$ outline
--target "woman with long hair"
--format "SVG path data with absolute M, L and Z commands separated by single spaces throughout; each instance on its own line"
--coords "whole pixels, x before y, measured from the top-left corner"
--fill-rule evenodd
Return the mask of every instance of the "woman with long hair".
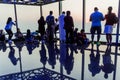
M 8 40 L 10 43 L 13 35 L 12 29 L 12 25 L 15 25 L 15 23 L 13 22 L 11 17 L 8 17 L 8 19 L 6 23 L 5 29 L 8 35 L 9 35 Z

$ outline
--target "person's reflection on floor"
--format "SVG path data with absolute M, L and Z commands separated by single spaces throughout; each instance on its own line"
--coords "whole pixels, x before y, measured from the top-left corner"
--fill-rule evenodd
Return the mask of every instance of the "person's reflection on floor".
M 15 55 L 15 49 L 11 46 L 9 46 L 10 50 L 8 57 L 13 65 L 17 65 L 17 63 L 19 59 L 20 58 L 16 58 Z
M 81 54 L 83 54 L 85 49 L 88 48 L 89 44 L 85 44 L 77 47 L 80 51 Z
M 33 43 L 26 43 L 26 47 L 28 51 L 29 54 L 31 55 L 34 48 L 33 47 Z
M 41 46 L 41 50 L 39 51 L 40 55 L 40 61 L 43 65 L 43 67 L 45 67 L 47 60 L 46 51 L 45 46 L 42 42 Z
M 4 53 L 6 51 L 7 47 L 6 48 L 6 43 L 4 42 L 0 42 L 0 51 L 1 49 Z
M 96 55 L 95 55 L 93 47 L 93 45 L 92 43 L 91 54 L 89 55 L 90 59 L 90 64 L 88 64 L 88 68 L 89 70 L 92 74 L 92 76 L 94 76 L 99 73 L 100 73 L 101 69 L 101 66 L 99 65 L 100 59 L 99 46 L 97 46 L 97 48 Z
M 30 55 L 31 55 L 33 50 L 37 47 L 40 47 L 38 46 L 39 44 L 36 45 L 36 43 L 26 43 L 26 47 Z
M 60 50 L 58 49 L 57 42 L 55 42 L 55 47 L 54 52 L 55 50 L 56 59 L 59 59 Z
M 77 54 L 78 53 L 77 49 L 78 49 L 76 44 L 70 44 L 69 46 L 72 53 L 76 52 L 75 53 Z
M 70 75 L 72 70 L 73 70 L 74 61 L 73 52 L 74 51 L 73 44 L 68 44 L 66 47 L 66 51 L 67 49 L 66 54 L 65 62 L 64 66 L 66 71 L 68 75 Z M 70 51 L 69 53 L 69 49 L 70 47 Z
M 22 47 L 24 46 L 24 42 L 22 41 L 17 42 L 19 41 L 15 41 L 14 43 L 20 52 L 22 51 Z
M 67 50 L 66 45 L 66 43 L 60 43 L 60 59 L 59 59 L 61 64 L 64 65 L 65 63 Z
M 108 79 L 106 78 L 108 78 L 108 74 L 112 73 L 115 69 L 115 67 L 111 59 L 111 54 L 110 56 L 111 50 L 111 46 L 107 46 L 105 54 L 101 57 L 103 57 L 103 65 L 101 65 L 102 70 L 104 73 L 104 78 Z
M 52 68 L 53 69 L 54 69 L 56 64 L 56 59 L 54 49 L 54 43 L 52 42 L 47 44 L 48 52 L 48 57 L 49 55 L 48 62 L 50 66 L 51 64 Z

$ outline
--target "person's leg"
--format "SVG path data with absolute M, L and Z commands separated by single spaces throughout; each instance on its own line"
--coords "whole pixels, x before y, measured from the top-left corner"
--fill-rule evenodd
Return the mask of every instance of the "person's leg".
M 99 42 L 100 38 L 101 30 L 101 26 L 97 26 L 99 27 L 96 27 L 97 35 L 97 44 L 98 46 L 102 43 Z
M 101 31 L 101 27 L 97 27 L 96 31 L 97 29 L 97 42 L 99 42 L 101 35 L 100 37 Z
M 91 40 L 93 44 L 94 41 L 94 37 L 95 31 L 94 27 L 91 27 L 90 31 L 91 33 Z
M 70 33 L 70 38 L 72 44 L 74 42 L 74 38 L 73 31 L 71 28 Z
M 91 34 L 92 43 L 94 40 L 94 34 Z
M 100 38 L 100 34 L 97 34 L 97 42 L 99 42 Z
M 112 38 L 113 26 L 110 26 L 110 30 L 109 39 L 111 45 L 112 42 Z
M 12 36 L 11 32 L 12 34 L 12 31 L 10 30 L 6 30 L 6 31 L 8 35 L 8 40 L 11 40 Z
M 113 35 L 109 34 L 109 41 L 110 45 L 112 41 L 112 36 Z
M 109 45 L 109 34 L 106 34 L 107 45 L 108 43 Z
M 13 35 L 13 33 L 10 29 L 9 31 L 9 40 L 11 40 Z
M 54 34 L 52 30 L 53 29 L 50 29 L 50 33 L 49 40 L 52 41 L 53 41 L 54 37 L 53 38 L 54 35 L 52 34 Z
M 68 36 L 68 30 L 66 30 L 66 42 L 68 42 L 69 41 Z
M 54 39 L 53 34 L 53 30 L 51 25 L 48 26 L 48 30 L 49 36 L 48 37 L 50 42 L 53 41 L 53 37 Z

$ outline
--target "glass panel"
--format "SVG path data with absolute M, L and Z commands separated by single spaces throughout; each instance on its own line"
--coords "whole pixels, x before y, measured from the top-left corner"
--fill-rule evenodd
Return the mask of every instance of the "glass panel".
M 38 21 L 40 15 L 40 11 L 39 6 L 31 6 L 27 5 L 29 6 L 25 5 L 26 6 L 20 5 L 15 6 L 17 7 L 17 14 L 18 22 L 18 26 L 21 30 L 22 32 L 26 32 L 28 28 L 29 29 L 32 31 L 32 32 L 38 30 L 38 25 L 37 21 Z
M 86 19 L 86 26 L 85 31 L 89 33 L 90 33 L 91 23 L 89 20 L 90 16 L 90 14 L 94 12 L 94 7 L 98 7 L 99 11 L 103 13 L 103 15 L 107 14 L 108 10 L 108 7 L 111 6 L 113 7 L 113 11 L 111 12 L 114 12 L 118 17 L 118 1 L 120 0 L 111 1 L 113 0 L 96 0 L 94 1 L 90 0 L 86 0 L 86 15 L 85 13 Z M 104 33 L 104 26 L 106 21 L 103 21 L 101 22 L 102 26 L 102 33 Z M 114 25 L 115 27 L 113 29 L 113 34 L 116 34 L 117 26 L 118 25 Z M 100 36 L 102 37 L 101 40 L 102 41 L 104 41 L 105 37 L 105 35 Z
M 73 17 L 74 23 L 74 27 L 77 28 L 78 28 L 79 33 L 82 28 L 82 0 L 72 0 L 68 1 L 70 0 L 65 0 L 65 2 L 64 0 L 62 4 L 63 8 L 62 7 L 63 11 L 71 10 L 69 11 L 71 11 L 71 16 Z
M 29 43 L 23 42 L 17 43 L 13 42 L 11 45 L 7 43 L 0 43 L 0 64 L 1 66 L 0 71 L 0 79 L 4 79 L 9 77 L 13 79 L 13 76 L 9 76 L 1 77 L 3 75 L 5 75 L 15 73 L 19 73 L 22 69 L 23 73 L 23 78 L 29 78 L 25 80 L 28 80 L 32 78 L 32 79 L 36 77 L 41 77 L 37 75 L 46 75 L 52 77 L 52 80 L 64 80 L 62 79 L 69 80 L 73 80 L 75 79 L 70 79 L 70 78 L 70 77 L 74 78 L 78 80 L 118 80 L 120 71 L 119 68 L 119 60 L 120 52 L 119 48 L 114 45 L 110 46 L 106 45 L 102 45 L 98 46 L 95 43 L 93 47 L 91 44 L 85 45 L 81 45 L 71 44 L 61 43 L 60 45 L 59 41 L 54 43 L 45 43 L 37 40 L 35 43 Z M 32 29 L 30 30 L 34 31 L 38 29 L 38 25 L 37 21 L 40 17 L 40 6 L 29 6 L 17 5 L 18 25 L 20 28 L 22 32 L 26 32 L 27 29 Z M 117 1 L 113 1 L 113 0 L 111 2 L 107 0 L 103 1 L 104 0 L 94 0 L 96 1 L 91 0 L 87 0 L 86 3 L 86 11 L 85 18 L 86 16 L 85 25 L 85 31 L 89 33 L 90 28 L 91 24 L 89 21 L 89 17 L 92 12 L 93 12 L 93 8 L 97 5 L 98 6 L 100 11 L 105 15 L 107 12 L 107 6 L 112 5 L 115 13 L 117 14 L 117 12 L 118 0 Z M 82 29 L 82 0 L 65 0 L 67 1 L 63 1 L 63 11 L 71 10 L 71 16 L 73 17 L 75 25 L 75 28 Z M 4 27 L 6 23 L 7 18 L 10 16 L 15 20 L 14 15 L 14 7 L 15 6 L 11 5 L 2 4 L 1 6 L 0 4 L 0 16 L 0 23 L 0 29 L 4 29 Z M 41 8 L 43 8 L 43 15 L 45 19 L 48 14 L 49 16 L 49 11 L 52 10 L 55 18 L 58 18 L 59 14 L 58 5 L 58 3 L 54 3 L 52 4 L 45 5 Z M 114 65 L 115 65 L 112 69 L 116 67 L 116 74 L 115 76 L 115 72 L 108 69 L 111 66 L 107 66 L 107 69 L 106 69 L 104 70 L 103 71 L 104 60 L 103 56 L 106 54 L 109 54 L 107 60 L 108 61 Z M 101 41 L 106 41 L 105 36 L 104 34 L 102 37 L 101 35 Z M 116 36 L 114 34 L 113 36 L 113 42 L 117 41 L 116 40 Z M 16 59 L 20 58 L 21 62 L 21 64 L 19 60 L 16 65 Z M 108 78 L 105 74 L 105 70 L 109 71 L 108 72 Z M 18 74 L 14 74 L 14 77 L 20 77 L 20 75 Z M 104 26 L 105 22 L 102 22 L 102 30 Z M 13 32 L 16 32 L 16 28 L 13 28 Z M 86 36 L 90 39 L 92 37 L 89 35 Z M 114 28 L 114 33 L 116 32 L 116 28 Z M 30 70 L 35 70 L 33 71 L 28 71 Z M 115 77 L 117 79 L 112 79 Z M 67 78 L 65 77 L 69 78 L 69 79 L 65 79 Z M 100 4 L 105 3 L 102 5 Z M 15 59 L 15 64 L 14 62 Z M 41 68 L 43 69 L 38 69 Z

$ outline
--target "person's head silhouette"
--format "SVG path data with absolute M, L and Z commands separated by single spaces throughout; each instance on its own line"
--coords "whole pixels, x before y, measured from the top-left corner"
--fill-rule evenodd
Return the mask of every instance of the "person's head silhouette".
M 105 80 L 106 79 L 108 78 L 108 74 L 106 72 L 104 75 Z

